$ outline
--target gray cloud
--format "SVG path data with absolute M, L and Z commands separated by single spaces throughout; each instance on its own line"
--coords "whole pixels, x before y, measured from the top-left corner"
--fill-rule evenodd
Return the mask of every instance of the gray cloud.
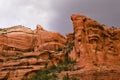
M 20 0 L 0 0 L 0 27 L 7 27 L 17 25 L 23 25 L 29 27 L 30 27 L 33 29 L 35 29 L 35 25 L 37 24 L 41 24 L 45 29 L 52 31 L 57 31 L 63 34 L 70 32 L 72 32 L 72 23 L 70 19 L 71 14 L 75 14 L 75 13 L 79 14 L 83 14 L 92 18 L 98 21 L 103 24 L 105 24 L 109 26 L 119 26 L 120 24 L 119 19 L 120 21 L 120 9 L 119 11 L 120 4 L 119 6 L 120 2 L 119 0 L 41 0 Z

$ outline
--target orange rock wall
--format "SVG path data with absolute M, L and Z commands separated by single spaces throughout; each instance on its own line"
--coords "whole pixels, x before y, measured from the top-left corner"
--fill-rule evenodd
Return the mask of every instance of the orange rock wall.
M 83 80 L 87 80 L 88 78 L 92 80 L 91 73 L 95 73 L 94 70 L 99 72 L 101 73 L 101 71 L 103 72 L 107 70 L 111 72 L 118 71 L 120 70 L 120 28 L 112 28 L 102 25 L 94 20 L 91 19 L 85 16 L 76 14 L 71 15 L 71 19 L 73 23 L 73 28 L 74 32 L 66 35 L 67 38 L 56 32 L 50 32 L 45 30 L 39 25 L 37 25 L 36 30 L 32 30 L 28 28 L 18 25 L 20 26 L 9 27 L 11 28 L 0 29 L 0 80 L 20 80 L 24 77 L 29 78 L 27 77 L 31 77 L 28 75 L 32 75 L 37 71 L 45 67 L 49 67 L 52 65 L 57 65 L 61 60 L 65 60 L 66 55 L 68 54 L 71 59 L 77 61 L 77 64 L 75 65 L 78 70 L 77 70 L 73 72 L 69 72 L 69 75 L 78 77 L 82 78 L 81 76 L 76 76 L 78 75 L 82 75 L 85 74 L 86 76 L 89 70 L 90 75 L 87 77 L 83 77 Z M 101 75 L 103 76 L 104 74 L 100 74 L 98 77 Z M 118 73 L 117 75 L 117 80 L 118 78 Z
M 28 28 L 21 26 L 17 26 L 9 28 L 4 29 L 0 29 L 0 80 L 20 80 L 24 77 L 29 78 L 27 77 L 31 77 L 28 75 L 31 75 L 37 71 L 45 67 L 49 67 L 53 65 L 57 65 L 61 59 L 62 60 L 64 58 L 63 53 L 54 51 L 60 48 L 62 48 L 61 49 L 65 47 L 66 39 L 60 34 L 56 32 L 50 32 L 45 30 L 39 25 L 37 25 L 37 29 L 35 30 L 34 31 Z
M 71 16 L 71 20 L 73 21 L 74 30 L 74 34 L 75 38 L 74 40 L 75 48 L 77 59 L 79 63 L 80 66 L 88 67 L 89 68 L 91 66 L 98 66 L 102 65 L 111 66 L 119 66 L 120 62 L 120 29 L 114 28 L 109 28 L 105 26 L 104 26 L 97 22 L 87 17 L 82 15 L 75 14 Z

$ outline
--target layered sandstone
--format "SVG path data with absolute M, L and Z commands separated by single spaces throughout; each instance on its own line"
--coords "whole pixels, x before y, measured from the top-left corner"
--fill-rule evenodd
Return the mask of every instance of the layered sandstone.
M 69 72 L 70 75 L 78 77 L 79 79 L 86 80 L 107 80 L 107 79 L 111 80 L 116 79 L 114 80 L 118 80 L 120 79 L 119 75 L 120 73 L 119 69 L 120 71 L 120 28 L 116 28 L 112 27 L 110 28 L 104 25 L 102 25 L 94 20 L 91 19 L 87 17 L 82 15 L 75 14 L 71 16 L 71 21 L 72 19 L 73 23 L 74 32 L 67 35 L 68 37 L 68 41 L 73 42 L 74 42 L 74 47 L 71 51 L 69 55 L 71 58 L 72 59 L 76 60 L 80 69 L 80 70 L 72 72 Z
M 82 15 L 72 15 L 71 18 L 73 22 L 74 30 L 74 40 L 75 50 L 77 54 L 78 55 L 76 55 L 79 60 L 78 61 L 80 66 L 88 67 L 88 69 L 91 65 L 92 67 L 95 66 L 103 66 L 101 65 L 110 66 L 108 67 L 113 66 L 119 66 L 120 62 L 120 48 L 119 50 L 120 46 L 120 29 L 114 28 L 109 28 L 93 20 Z
M 7 53 L 9 51 L 22 51 L 29 50 L 33 50 L 34 45 L 34 41 L 35 37 L 33 31 L 31 29 L 23 27 L 24 26 L 18 26 L 9 28 L 3 29 L 1 29 L 0 34 L 0 46 L 1 44 L 0 48 L 0 52 L 5 53 Z
M 46 68 L 53 65 L 57 65 L 59 62 L 59 61 L 64 59 L 63 53 L 61 52 L 56 52 L 54 51 L 60 48 L 61 49 L 65 47 L 66 40 L 63 36 L 56 32 L 50 32 L 45 30 L 39 25 L 37 25 L 37 29 L 36 30 L 32 30 L 23 26 L 19 25 L 20 26 L 9 27 L 11 28 L 0 29 L 0 80 L 20 80 L 24 77 L 28 77 L 27 78 L 34 73 L 35 75 L 35 72 L 40 70 L 42 68 L 46 67 Z
M 65 47 L 66 40 L 63 36 L 56 32 L 50 32 L 46 31 L 39 25 L 37 25 L 37 28 L 35 32 L 36 36 L 35 50 L 36 51 L 50 50 L 58 50 L 56 49 L 61 48 Z
M 53 65 L 57 66 L 58 65 L 60 61 L 64 61 L 68 59 L 69 59 L 73 60 L 77 62 L 73 71 L 64 71 L 56 74 L 63 75 L 68 74 L 70 78 L 71 77 L 76 77 L 82 80 L 107 80 L 105 79 L 114 80 L 112 79 L 119 80 L 120 78 L 119 76 L 120 74 L 120 28 L 108 27 L 104 25 L 102 25 L 96 21 L 89 18 L 85 16 L 76 14 L 71 15 L 71 19 L 73 23 L 73 28 L 74 32 L 66 35 L 66 38 L 57 32 L 52 32 L 44 30 L 40 25 L 37 25 L 35 30 L 32 30 L 21 25 L 3 29 L 0 29 L 0 80 L 20 80 L 23 78 L 28 79 L 38 71 L 43 68 L 47 68 Z

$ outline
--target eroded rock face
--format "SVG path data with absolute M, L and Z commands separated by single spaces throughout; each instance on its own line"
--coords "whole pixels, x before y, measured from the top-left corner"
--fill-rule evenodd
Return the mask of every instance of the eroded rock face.
M 37 51 L 50 50 L 57 50 L 59 48 L 64 48 L 65 46 L 66 40 L 63 36 L 56 32 L 49 32 L 45 30 L 39 25 L 37 25 L 37 28 L 35 33 L 37 37 L 36 36 L 36 41 L 34 50 Z
M 0 53 L 7 53 L 8 51 L 8 53 L 12 51 L 22 51 L 31 50 L 32 51 L 34 47 L 34 43 L 35 37 L 33 31 L 31 29 L 23 27 L 24 26 L 16 26 L 14 27 L 3 29 L 0 31 Z
M 45 30 L 39 25 L 38 24 L 36 30 L 32 30 L 28 28 L 19 25 L 14 27 L 4 29 L 0 29 L 0 80 L 20 80 L 23 78 L 27 79 L 28 78 L 29 78 L 42 68 L 47 68 L 53 65 L 57 66 L 58 65 L 60 61 L 64 61 L 70 58 L 72 60 L 74 60 L 78 63 L 75 65 L 75 69 L 73 69 L 73 71 L 62 72 L 64 73 L 63 75 L 67 74 L 71 77 L 76 77 L 83 80 L 93 80 L 100 79 L 104 80 L 108 79 L 111 80 L 115 79 L 116 80 L 120 79 L 119 75 L 120 73 L 120 28 L 110 28 L 99 23 L 87 17 L 82 15 L 75 14 L 71 16 L 71 21 L 72 19 L 73 23 L 74 32 L 66 35 L 67 38 L 63 38 L 65 37 L 56 32 L 50 32 Z
M 34 31 L 31 30 L 31 29 L 23 27 L 24 26 L 17 26 L 5 29 L 1 29 L 0 40 L 0 52 L 3 53 L 12 53 L 12 51 L 27 51 L 25 52 L 31 51 L 35 51 L 50 50 L 56 50 L 56 49 L 65 47 L 66 40 L 63 36 L 56 32 L 49 32 L 45 30 L 39 25 L 37 25 L 37 29 Z
M 74 31 L 74 38 L 75 36 L 74 41 L 75 49 L 77 60 L 80 66 L 83 67 L 83 66 L 87 68 L 93 68 L 95 66 L 103 66 L 112 67 L 119 66 L 120 62 L 120 48 L 119 50 L 120 46 L 120 29 L 118 28 L 119 29 L 113 28 L 109 28 L 105 26 L 104 26 L 97 22 L 91 19 L 86 17 L 86 16 L 75 14 L 71 16 L 71 20 L 73 21 Z
M 61 52 L 56 52 L 54 51 L 60 48 L 64 48 L 65 46 L 66 40 L 63 36 L 58 33 L 54 32 L 49 32 L 45 30 L 39 25 L 37 25 L 37 29 L 35 30 L 34 31 L 28 28 L 18 25 L 20 26 L 15 26 L 10 28 L 2 29 L 0 29 L 0 80 L 21 80 L 22 78 L 27 76 L 27 78 L 31 76 L 30 75 L 43 68 L 46 67 L 46 68 L 52 66 L 52 65 L 56 65 L 60 62 L 59 61 L 64 59 L 63 54 L 59 53 Z

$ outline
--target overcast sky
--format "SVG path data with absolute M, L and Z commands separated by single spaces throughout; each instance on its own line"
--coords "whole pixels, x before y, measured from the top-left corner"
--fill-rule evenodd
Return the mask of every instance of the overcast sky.
M 8 27 L 17 25 L 21 25 L 35 29 L 37 24 L 39 24 L 43 26 L 43 28 L 52 31 L 57 31 L 63 34 L 65 34 L 69 32 L 72 32 L 72 21 L 71 23 L 70 16 L 73 14 L 82 14 L 94 19 L 103 24 L 105 24 L 109 26 L 120 26 L 120 0 L 0 0 L 0 28 Z

